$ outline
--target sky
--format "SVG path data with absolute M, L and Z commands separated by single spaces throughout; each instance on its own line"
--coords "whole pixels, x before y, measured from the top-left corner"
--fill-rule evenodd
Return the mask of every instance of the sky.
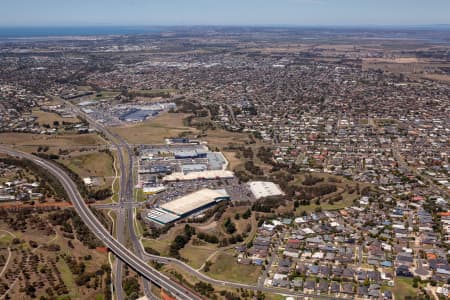
M 342 26 L 353 25 L 419 25 L 450 24 L 450 0 L 0 0 L 0 27 L 37 26 L 86 26 L 159 25 L 305 25 L 317 26 L 338 25 Z

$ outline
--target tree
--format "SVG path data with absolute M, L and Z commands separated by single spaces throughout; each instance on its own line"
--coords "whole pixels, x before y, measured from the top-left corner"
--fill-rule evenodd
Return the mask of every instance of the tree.
M 212 264 L 210 261 L 206 261 L 203 269 L 204 272 L 208 272 L 209 271 Z
M 232 234 L 235 232 L 236 232 L 236 228 L 234 223 L 232 222 L 230 218 L 227 218 L 224 223 L 224 227 L 225 227 L 227 233 Z
M 242 216 L 244 219 L 248 219 L 251 215 L 251 211 L 249 207 L 244 213 Z

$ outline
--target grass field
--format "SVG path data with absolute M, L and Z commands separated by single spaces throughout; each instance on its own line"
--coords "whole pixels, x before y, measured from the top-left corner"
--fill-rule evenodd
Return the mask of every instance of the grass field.
M 102 152 L 93 152 L 95 153 L 82 154 L 70 157 L 71 158 L 61 160 L 61 162 L 68 166 L 72 170 L 82 177 L 94 176 L 95 177 L 109 177 L 114 176 L 113 164 L 113 160 L 109 154 Z
M 129 142 L 133 144 L 137 144 L 141 143 L 146 144 L 158 144 L 164 143 L 164 139 L 170 137 L 175 137 L 184 132 L 191 132 L 195 134 L 197 133 L 197 129 L 190 127 L 186 127 L 183 123 L 183 119 L 187 117 L 189 114 L 173 113 L 164 113 L 153 119 L 148 120 L 138 124 L 130 125 L 119 127 L 112 127 L 111 131 L 123 137 Z
M 57 267 L 61 274 L 62 279 L 67 287 L 69 291 L 70 296 L 74 298 L 78 298 L 78 291 L 75 284 L 74 277 L 70 270 L 68 265 L 67 264 L 64 260 L 65 259 L 59 259 L 57 263 Z
M 212 277 L 221 280 L 225 280 L 243 283 L 252 284 L 256 283 L 257 279 L 260 274 L 261 268 L 257 266 L 251 265 L 242 265 L 238 264 L 236 258 L 229 252 L 223 252 L 218 255 L 214 260 L 210 268 L 210 272 L 205 273 Z
M 169 93 L 167 94 L 174 93 L 178 90 L 172 89 L 157 89 L 145 90 L 141 90 L 135 89 L 137 90 L 131 90 L 131 92 L 143 96 L 151 97 L 156 95 L 157 96 L 163 93 Z
M 105 298 L 104 294 L 98 294 L 95 296 L 95 300 L 104 300 Z
M 319 205 L 315 204 L 315 198 L 309 202 L 312 204 L 305 206 L 300 206 L 296 210 L 296 215 L 298 215 L 303 211 L 309 213 L 314 211 L 319 207 L 323 210 L 337 210 L 345 208 L 351 206 L 353 203 L 353 201 L 361 197 L 355 190 L 351 195 L 347 190 L 347 186 L 356 189 L 356 182 L 347 179 L 339 176 L 335 176 L 325 173 L 313 173 L 312 176 L 324 178 L 323 183 L 328 183 L 336 185 L 338 189 L 336 192 L 322 196 L 323 201 L 322 199 Z M 302 183 L 305 178 L 305 174 L 297 175 L 295 179 L 292 183 L 295 185 L 302 186 Z M 342 195 L 342 200 L 334 202 L 333 204 L 330 204 L 325 200 L 334 197 L 338 195 Z M 292 203 L 286 207 L 280 208 L 280 211 L 292 210 L 293 206 Z M 370 185 L 366 183 L 359 183 L 360 189 L 361 190 Z M 340 182 L 330 182 L 329 179 L 332 178 L 336 179 Z M 321 183 L 318 183 L 319 186 Z
M 0 248 L 3 247 L 5 248 L 9 246 L 11 243 L 13 239 L 13 237 L 9 234 L 5 232 L 1 231 L 0 232 Z
M 245 163 L 246 162 L 242 159 L 237 157 L 235 152 L 228 151 L 224 151 L 223 154 L 228 161 L 229 165 L 228 164 L 228 169 L 233 170 L 237 167 Z
M 113 186 L 113 196 L 111 198 L 112 202 L 118 202 L 119 200 L 119 194 L 120 184 L 120 180 L 121 179 L 117 178 L 114 183 Z
M 143 228 L 143 224 L 136 218 L 134 218 L 134 220 L 133 225 L 134 223 L 136 233 L 138 237 L 142 236 L 144 231 Z M 135 208 L 135 214 L 136 216 L 140 214 L 139 209 Z
M 63 118 L 57 114 L 56 113 L 46 112 L 40 110 L 36 110 L 32 112 L 33 116 L 37 117 L 36 123 L 37 121 L 41 127 L 45 124 L 51 125 L 49 126 L 53 128 L 54 128 L 53 124 L 56 120 L 61 126 L 63 121 L 65 122 L 76 123 L 80 122 L 81 121 L 77 118 Z
M 207 141 L 211 146 L 216 147 L 222 148 L 231 144 L 244 144 L 250 140 L 248 134 L 235 132 L 230 132 L 223 129 L 217 129 L 215 130 L 207 130 L 206 137 L 202 138 Z
M 143 189 L 139 189 L 141 188 L 137 189 L 136 190 L 136 200 L 139 202 L 143 202 L 147 200 L 147 195 L 144 194 Z
M 184 247 L 184 248 L 180 250 L 180 253 L 183 258 L 187 259 L 187 263 L 194 268 L 200 268 L 206 260 L 215 250 L 213 247 L 194 246 L 190 244 L 189 244 Z
M 164 273 L 168 274 L 172 271 L 174 271 L 182 275 L 184 280 L 190 285 L 192 286 L 199 281 L 195 276 L 193 276 L 189 273 L 175 265 L 171 263 L 164 265 L 163 270 Z M 226 300 L 225 296 L 221 296 L 219 292 L 222 291 L 228 291 L 237 294 L 237 293 L 236 289 L 232 288 L 225 287 L 223 286 L 213 285 L 216 291 L 215 295 L 216 295 L 218 300 Z M 172 276 L 173 278 L 173 275 L 169 275 Z
M 96 134 L 71 134 L 51 135 L 47 135 L 24 133 L 0 133 L 0 143 L 5 144 L 21 146 L 40 146 L 38 145 L 53 147 L 60 147 L 83 146 L 87 146 L 104 145 L 105 141 Z
M 404 299 L 408 296 L 416 297 L 417 290 L 412 286 L 413 282 L 412 278 L 397 277 L 395 281 L 395 287 L 393 288 L 393 292 L 395 299 Z
M 218 224 L 207 233 L 212 234 L 217 234 L 218 231 L 221 236 L 230 236 L 225 230 L 223 224 L 228 217 L 234 223 L 236 227 L 236 232 L 233 234 L 242 234 L 246 231 L 248 224 L 252 224 L 252 218 L 245 219 L 241 217 L 247 211 L 248 207 L 246 206 L 240 206 L 236 207 L 228 207 L 225 212 L 217 223 Z M 240 217 L 237 221 L 235 217 L 237 213 L 241 216 Z
M 350 198 L 346 199 L 348 200 L 344 200 L 337 202 L 336 201 L 333 205 L 326 203 L 322 203 L 319 205 L 313 204 L 315 203 L 305 206 L 299 206 L 296 211 L 296 215 L 298 215 L 303 211 L 308 212 L 306 213 L 314 212 L 319 206 L 322 210 L 326 211 L 339 210 L 350 206 L 353 204 L 353 200 Z
M 169 241 L 159 241 L 161 240 L 143 238 L 142 241 L 143 246 L 152 248 L 157 251 L 163 256 L 168 256 L 169 249 L 170 243 Z
M 119 92 L 103 90 L 99 93 L 94 95 L 94 97 L 98 99 L 109 98 L 115 97 L 119 95 L 121 93 Z

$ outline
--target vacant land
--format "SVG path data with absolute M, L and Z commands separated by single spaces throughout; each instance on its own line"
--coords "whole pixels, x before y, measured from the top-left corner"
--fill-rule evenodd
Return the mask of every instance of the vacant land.
M 113 159 L 108 153 L 102 152 L 94 152 L 85 154 L 81 153 L 78 155 L 73 155 L 67 159 L 63 159 L 62 162 L 68 166 L 71 169 L 82 177 L 94 176 L 99 177 L 108 177 L 114 175 L 113 164 Z
M 310 213 L 318 209 L 325 210 L 338 210 L 353 205 L 353 202 L 361 197 L 361 191 L 371 188 L 373 186 L 367 183 L 355 182 L 340 176 L 336 176 L 325 173 L 313 173 L 309 174 L 301 174 L 295 175 L 295 179 L 289 183 L 289 189 L 295 186 L 295 191 L 308 194 L 310 190 L 316 193 L 327 186 L 336 186 L 336 191 L 318 196 L 314 197 L 308 201 L 304 200 L 304 196 L 301 196 L 298 202 L 299 206 L 295 209 L 294 205 L 294 201 L 289 201 L 286 206 L 279 207 L 276 211 L 279 213 L 288 213 L 294 211 L 296 215 L 300 215 L 304 212 Z M 308 184 L 304 184 L 307 177 L 309 177 L 310 182 Z
M 25 147 L 30 146 L 34 147 L 41 146 L 58 147 L 62 148 L 69 147 L 94 146 L 105 145 L 105 141 L 100 137 L 96 134 L 73 134 L 51 135 L 34 134 L 26 133 L 0 133 L 0 143 L 5 144 Z
M 190 286 L 192 290 L 194 285 L 200 281 L 194 276 L 173 264 L 170 263 L 163 266 L 162 271 L 172 277 L 175 281 L 179 282 L 181 277 L 185 285 Z M 219 292 L 223 291 L 227 291 L 237 296 L 240 296 L 240 299 L 252 299 L 249 296 L 243 297 L 239 290 L 232 288 L 228 288 L 223 286 L 213 285 L 211 286 L 216 290 L 212 293 L 218 298 L 215 299 L 221 300 L 229 299 L 227 298 Z M 205 298 L 210 299 L 208 296 Z
M 138 124 L 110 128 L 112 132 L 118 134 L 126 139 L 129 143 L 136 144 L 159 144 L 164 143 L 164 138 L 175 137 L 183 133 L 190 132 L 195 135 L 198 131 L 194 128 L 185 126 L 182 119 L 187 118 L 188 114 L 176 113 L 164 113 L 153 119 L 148 120 Z
M 397 277 L 395 281 L 395 287 L 393 288 L 393 292 L 395 299 L 405 299 L 408 297 L 412 297 L 412 298 L 416 297 L 417 293 L 417 289 L 416 289 L 412 286 L 413 282 L 412 278 Z
M 135 89 L 130 91 L 130 92 L 141 96 L 151 97 L 158 96 L 166 94 L 168 95 L 171 94 L 176 93 L 177 90 L 173 89 L 160 89 L 142 90 Z
M 36 123 L 37 122 L 41 126 L 48 125 L 53 128 L 58 127 L 60 126 L 54 126 L 55 122 L 58 122 L 61 126 L 63 122 L 73 123 L 77 123 L 81 121 L 77 118 L 63 118 L 59 115 L 55 113 L 40 111 L 42 110 L 36 110 L 32 112 L 33 116 L 37 117 Z
M 187 263 L 193 267 L 194 268 L 200 268 L 209 256 L 216 251 L 215 247 L 213 246 L 193 246 L 191 241 L 190 243 L 180 250 L 180 256 L 187 260 Z
M 1 242 L 10 247 L 12 256 L 0 285 L 1 296 L 7 293 L 11 299 L 26 299 L 52 295 L 59 299 L 75 298 L 80 299 L 89 299 L 99 296 L 103 297 L 105 288 L 104 281 L 107 274 L 99 271 L 108 266 L 106 253 L 90 249 L 85 243 L 80 241 L 77 232 L 81 225 L 76 225 L 71 217 L 62 226 L 57 224 L 52 216 L 63 215 L 65 211 L 37 213 L 25 210 L 12 212 L 2 211 L 0 222 L 1 234 L 5 234 L 1 239 Z M 90 279 L 85 283 L 82 279 L 83 275 Z M 35 287 L 34 291 L 28 288 L 31 284 Z M 28 280 L 23 280 L 24 276 L 28 276 Z M 9 238 L 5 235 L 7 229 Z M 83 266 L 81 271 L 78 266 Z M 13 235 L 16 239 L 12 240 Z
M 234 152 L 228 151 L 224 151 L 223 154 L 227 160 L 229 164 L 228 167 L 228 169 L 233 170 L 239 166 L 240 166 L 245 162 L 240 158 L 236 156 L 238 155 Z
M 240 144 L 242 145 L 248 143 L 250 139 L 248 134 L 227 131 L 223 129 L 216 129 L 214 130 L 208 130 L 205 137 L 203 139 L 207 141 L 210 145 L 214 147 L 218 147 L 221 149 L 226 146 L 229 146 L 229 144 Z
M 159 252 L 161 256 L 168 256 L 169 254 L 169 252 L 170 242 L 165 240 L 151 239 L 147 238 L 143 238 L 142 241 L 143 246 L 145 247 L 149 247 Z
M 205 273 L 212 277 L 221 280 L 225 280 L 243 283 L 252 284 L 256 283 L 258 278 L 260 274 L 261 268 L 257 266 L 251 265 L 244 265 L 238 264 L 236 258 L 229 252 L 223 252 L 218 255 L 213 259 L 210 271 Z
M 450 83 L 450 75 L 436 74 L 426 74 L 421 76 L 424 78 L 439 81 L 445 82 L 446 83 Z
M 177 235 L 182 234 L 184 230 L 184 224 L 178 224 L 173 227 L 166 233 L 162 235 L 158 238 L 157 239 L 147 238 L 143 238 L 142 241 L 144 247 L 149 247 L 154 249 L 161 253 L 162 256 L 168 256 L 169 254 L 169 249 L 170 245 Z

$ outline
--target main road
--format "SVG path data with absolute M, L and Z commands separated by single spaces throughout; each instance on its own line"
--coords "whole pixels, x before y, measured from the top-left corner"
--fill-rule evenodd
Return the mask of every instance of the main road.
M 109 233 L 109 231 L 103 226 L 90 209 L 80 194 L 76 185 L 68 175 L 56 164 L 33 155 L 2 145 L 0 145 L 0 152 L 12 156 L 29 160 L 50 172 L 60 181 L 75 209 L 83 221 L 90 230 L 95 235 L 121 260 L 128 265 L 144 278 L 156 284 L 179 299 L 194 300 L 203 299 L 184 287 L 173 281 L 167 276 L 147 264 L 145 260 L 135 254 L 127 248 Z M 212 284 L 232 288 L 241 288 L 285 295 L 308 297 L 316 299 L 336 299 L 338 298 L 326 295 L 316 295 L 276 288 L 264 287 L 218 280 L 211 278 L 180 261 L 172 258 L 144 254 L 148 259 L 164 263 L 174 263 L 199 279 Z M 142 247 L 139 252 L 143 253 Z
M 143 253 L 138 246 L 139 242 L 135 232 L 133 224 L 134 220 L 133 215 L 133 171 L 132 173 L 133 159 L 129 144 L 120 136 L 111 133 L 108 129 L 85 113 L 69 101 L 62 100 L 65 104 L 72 108 L 73 112 L 83 118 L 94 128 L 99 132 L 116 148 L 121 171 L 119 195 L 119 210 L 117 211 L 116 226 L 116 235 L 119 242 L 126 245 L 126 236 L 124 230 L 127 226 L 130 239 L 136 252 L 143 259 Z M 123 273 L 123 261 L 118 259 L 114 267 L 114 284 L 117 300 L 123 300 L 123 289 L 122 285 Z M 151 290 L 150 282 L 143 278 L 143 286 L 144 292 L 148 299 L 158 299 L 153 294 Z M 126 156 L 127 160 L 124 159 Z
M 316 299 L 337 299 L 337 298 L 325 295 L 306 294 L 301 292 L 295 292 L 284 289 L 257 286 L 213 279 L 177 259 L 146 254 L 135 232 L 134 227 L 133 203 L 129 201 L 133 199 L 133 178 L 132 167 L 133 163 L 130 145 L 119 136 L 115 135 L 70 103 L 67 103 L 89 122 L 91 126 L 103 134 L 117 150 L 121 172 L 119 206 L 121 208 L 125 207 L 125 212 L 120 208 L 117 221 L 118 239 L 114 238 L 101 224 L 85 203 L 78 191 L 76 185 L 64 171 L 54 163 L 30 154 L 15 150 L 9 147 L 0 145 L 0 152 L 14 156 L 31 160 L 49 171 L 59 179 L 66 191 L 77 212 L 91 231 L 119 258 L 114 275 L 117 280 L 115 284 L 117 297 L 121 299 L 123 294 L 121 282 L 123 261 L 144 278 L 144 291 L 148 298 L 152 299 L 157 298 L 151 293 L 149 281 L 153 282 L 179 299 L 203 299 L 191 291 L 173 281 L 167 276 L 148 265 L 144 258 L 163 263 L 174 263 L 189 273 L 206 282 L 220 286 L 232 288 L 241 288 L 286 295 L 308 297 Z M 123 230 L 126 217 L 131 241 L 136 255 L 125 246 L 125 239 Z M 127 161 L 123 158 L 125 153 Z
M 13 149 L 4 145 L 0 145 L 0 152 L 11 156 L 26 159 L 31 161 L 48 171 L 58 179 L 66 192 L 75 209 L 83 221 L 90 230 L 95 235 L 117 256 L 138 273 L 146 279 L 154 283 L 175 296 L 179 299 L 198 300 L 202 298 L 177 283 L 173 282 L 169 277 L 148 265 L 144 260 L 137 256 L 111 235 L 105 227 L 100 222 L 89 208 L 80 194 L 76 185 L 60 166 L 54 163 L 33 155 Z

